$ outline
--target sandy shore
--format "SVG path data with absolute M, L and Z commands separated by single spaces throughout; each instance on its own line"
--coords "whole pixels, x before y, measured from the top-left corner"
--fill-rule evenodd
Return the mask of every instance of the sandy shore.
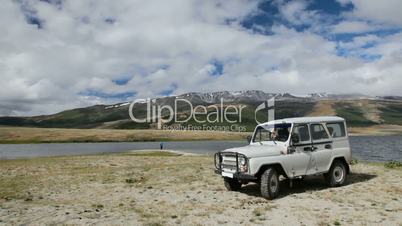
M 252 183 L 243 187 L 240 192 L 229 192 L 225 190 L 221 177 L 213 173 L 213 159 L 207 156 L 185 156 L 178 153 L 161 152 L 134 152 L 122 154 L 48 158 L 22 160 L 0 160 L 0 225 L 41 225 L 45 224 L 84 225 L 92 224 L 109 225 L 235 225 L 239 224 L 250 225 L 402 225 L 402 169 L 388 169 L 379 164 L 358 163 L 352 167 L 353 173 L 349 178 L 348 185 L 337 188 L 327 188 L 320 177 L 306 178 L 303 183 L 296 183 L 294 188 L 289 189 L 286 182 L 282 184 L 282 194 L 278 199 L 270 201 L 260 197 L 258 187 Z

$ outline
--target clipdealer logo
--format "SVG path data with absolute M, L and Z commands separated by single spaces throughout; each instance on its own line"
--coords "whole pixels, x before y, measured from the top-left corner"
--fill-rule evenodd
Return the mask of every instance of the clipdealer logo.
M 194 106 L 189 100 L 177 98 L 174 101 L 173 106 L 166 104 L 158 104 L 156 100 L 148 98 L 146 99 L 135 99 L 129 106 L 129 115 L 132 121 L 139 123 L 156 123 L 158 129 L 199 130 L 219 130 L 242 131 L 246 130 L 245 126 L 241 126 L 243 110 L 248 106 L 241 104 L 236 105 L 232 104 L 225 104 L 223 97 L 218 104 L 211 104 L 207 106 L 203 105 L 198 105 Z M 274 119 L 274 106 L 275 100 L 272 98 L 256 106 L 254 117 L 257 124 L 262 123 L 257 120 L 257 113 L 263 110 L 267 110 L 267 119 L 269 121 Z M 143 105 L 146 104 L 145 111 L 145 117 L 142 111 L 142 118 L 133 114 L 139 105 Z M 191 125 L 188 127 L 181 126 L 180 123 L 185 123 L 191 120 L 192 118 L 195 122 L 203 125 Z M 229 126 L 218 126 L 213 124 L 224 122 L 231 125 Z M 174 123 L 177 126 L 164 126 L 170 123 Z M 180 106 L 180 111 L 178 111 L 178 106 Z M 208 122 L 208 126 L 204 124 Z

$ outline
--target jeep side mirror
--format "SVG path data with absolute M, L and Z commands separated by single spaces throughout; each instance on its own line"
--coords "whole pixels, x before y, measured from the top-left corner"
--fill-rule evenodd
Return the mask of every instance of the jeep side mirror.
M 249 145 L 250 143 L 252 138 L 249 134 L 249 136 L 247 136 L 247 141 Z
M 292 143 L 295 144 L 299 143 L 299 136 L 296 134 L 292 134 L 291 137 Z

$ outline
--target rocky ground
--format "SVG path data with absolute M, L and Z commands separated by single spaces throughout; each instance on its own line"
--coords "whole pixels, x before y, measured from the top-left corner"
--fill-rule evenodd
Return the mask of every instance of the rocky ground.
M 209 156 L 189 156 L 166 152 L 139 152 L 121 154 L 29 159 L 30 160 L 0 160 L 0 225 L 42 225 L 46 224 L 79 225 L 97 224 L 104 225 L 233 225 L 241 224 L 248 225 L 402 225 L 402 168 L 389 169 L 380 164 L 359 163 L 352 166 L 353 174 L 350 175 L 347 185 L 339 188 L 326 188 L 321 177 L 311 177 L 297 183 L 291 190 L 285 180 L 282 185 L 282 194 L 278 199 L 270 201 L 260 197 L 258 186 L 251 184 L 244 186 L 240 192 L 229 192 L 225 190 L 221 178 L 213 173 L 213 159 Z

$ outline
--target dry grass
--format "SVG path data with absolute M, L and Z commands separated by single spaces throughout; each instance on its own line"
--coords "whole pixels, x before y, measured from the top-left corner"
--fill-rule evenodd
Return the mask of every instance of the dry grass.
M 221 178 L 213 173 L 213 161 L 211 157 L 201 156 L 183 156 L 170 155 L 160 152 L 151 153 L 143 152 L 139 154 L 124 154 L 28 159 L 30 160 L 0 160 L 0 224 L 14 224 L 41 225 L 45 224 L 84 225 L 93 224 L 116 225 L 132 224 L 137 225 L 215 225 L 219 224 L 236 225 L 240 224 L 251 225 L 324 225 L 338 222 L 342 225 L 398 225 L 402 220 L 402 169 L 388 169 L 379 164 L 359 163 L 353 166 L 354 174 L 350 175 L 349 185 L 338 188 L 327 188 L 320 177 L 307 178 L 303 183 L 296 183 L 292 189 L 288 188 L 286 183 L 282 184 L 282 196 L 271 202 L 260 197 L 258 186 L 251 184 L 243 187 L 240 192 L 229 192 L 225 190 Z
M 331 116 L 336 115 L 336 113 L 333 107 L 333 103 L 334 101 L 327 100 L 323 100 L 323 101 L 318 102 L 314 107 L 312 111 L 306 116 L 324 116 L 322 115 Z
M 377 136 L 394 135 L 401 135 L 402 133 L 402 126 L 400 125 L 388 125 L 382 124 L 384 125 L 378 125 L 366 127 L 349 127 L 349 133 L 352 135 L 373 135 Z
M 249 133 L 228 132 L 210 131 L 177 131 L 155 130 L 125 130 L 103 129 L 68 129 L 46 128 L 9 127 L 0 127 L 0 143 L 29 143 L 52 142 L 105 142 L 109 141 L 113 142 L 122 141 L 159 141 L 182 140 L 245 140 Z
M 227 132 L 211 131 L 176 131 L 154 130 L 125 130 L 103 129 L 66 129 L 44 128 L 9 127 L 0 127 L 0 143 L 36 143 L 59 142 L 121 142 L 126 141 L 130 142 L 137 141 L 179 141 L 202 140 L 245 140 L 248 135 L 252 133 Z M 377 126 L 365 127 L 353 127 L 349 128 L 349 132 L 353 135 L 383 135 L 402 134 L 402 126 L 394 125 L 375 125 Z
M 361 109 L 365 117 L 366 118 L 372 121 L 377 123 L 381 123 L 382 122 L 381 115 L 380 117 L 381 112 L 378 108 L 383 106 L 379 103 L 374 102 L 370 100 L 362 100 L 357 103 L 354 104 Z

